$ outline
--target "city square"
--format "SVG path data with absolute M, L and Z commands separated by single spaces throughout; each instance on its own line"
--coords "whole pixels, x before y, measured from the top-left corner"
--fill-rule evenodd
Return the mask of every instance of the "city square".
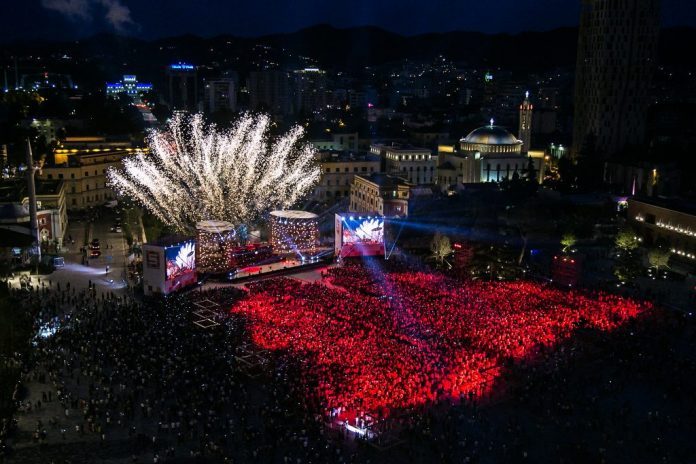
M 398 5 L 391 0 L 349 8 L 339 2 L 260 5 L 172 0 L 164 9 L 131 0 L 31 0 L 10 10 L 0 34 L 0 355 L 0 462 L 5 463 L 504 463 L 686 463 L 695 461 L 696 389 L 696 194 L 688 176 L 694 170 L 696 66 L 684 57 L 696 49 L 696 16 L 677 0 L 589 0 L 546 6 L 528 0 L 470 4 Z

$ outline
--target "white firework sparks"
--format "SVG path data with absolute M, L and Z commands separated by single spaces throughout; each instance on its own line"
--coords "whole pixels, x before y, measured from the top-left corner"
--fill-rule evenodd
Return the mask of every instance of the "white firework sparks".
M 376 218 L 363 221 L 360 225 L 355 231 L 355 235 L 361 240 L 367 241 L 378 242 L 378 243 L 383 241 L 383 221 Z
M 201 115 L 175 115 L 164 129 L 150 132 L 148 139 L 151 154 L 125 159 L 122 170 L 110 169 L 108 175 L 110 182 L 121 195 L 135 199 L 165 223 L 173 226 L 180 231 L 189 231 L 196 222 L 203 220 L 225 220 L 238 225 L 252 222 L 269 209 L 285 209 L 296 203 L 320 178 L 320 170 L 315 160 L 315 151 L 310 144 L 300 142 L 304 130 L 298 125 L 280 137 L 269 138 L 270 117 L 264 115 L 254 116 L 246 114 L 241 117 L 230 130 L 221 130 L 211 125 L 206 125 Z
M 193 242 L 188 242 L 182 246 L 179 250 L 177 255 L 175 259 L 176 265 L 181 269 L 195 269 L 195 246 Z

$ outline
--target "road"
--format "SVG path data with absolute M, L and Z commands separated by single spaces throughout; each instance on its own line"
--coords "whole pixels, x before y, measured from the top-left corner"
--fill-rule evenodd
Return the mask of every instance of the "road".
M 123 233 L 111 232 L 110 230 L 116 221 L 114 211 L 107 210 L 102 217 L 93 223 L 92 228 L 91 239 L 99 238 L 102 252 L 100 257 L 90 259 L 90 266 L 93 266 L 105 275 L 103 280 L 108 283 L 108 287 L 114 288 L 122 288 L 126 282 L 126 276 L 127 256 L 129 249 Z M 107 265 L 109 269 L 107 274 Z M 113 279 L 113 283 L 109 282 Z
M 129 250 L 123 233 L 109 232 L 115 220 L 115 213 L 107 209 L 101 216 L 88 226 L 88 221 L 70 216 L 65 242 L 62 254 L 65 260 L 65 266 L 57 268 L 53 273 L 47 276 L 33 277 L 33 284 L 60 285 L 63 289 L 69 283 L 71 287 L 79 289 L 94 285 L 98 294 L 113 292 L 118 295 L 125 294 L 128 290 L 126 278 L 126 266 L 127 254 Z M 85 242 L 85 234 L 88 242 L 94 238 L 100 238 L 102 253 L 101 257 L 89 259 L 84 265 L 80 249 Z M 13 286 L 19 287 L 19 277 L 9 280 Z M 70 236 L 75 244 L 67 242 Z M 108 264 L 109 272 L 105 272 Z

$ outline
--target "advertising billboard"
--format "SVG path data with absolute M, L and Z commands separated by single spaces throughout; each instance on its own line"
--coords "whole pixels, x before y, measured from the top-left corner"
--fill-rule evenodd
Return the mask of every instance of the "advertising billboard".
M 195 248 L 195 240 L 190 240 L 173 246 L 165 247 L 165 254 L 166 272 L 165 277 L 165 293 L 169 293 L 197 283 Z
M 340 257 L 377 256 L 384 255 L 385 251 L 384 238 L 384 216 L 337 215 L 336 222 L 336 238 L 338 242 L 337 250 Z

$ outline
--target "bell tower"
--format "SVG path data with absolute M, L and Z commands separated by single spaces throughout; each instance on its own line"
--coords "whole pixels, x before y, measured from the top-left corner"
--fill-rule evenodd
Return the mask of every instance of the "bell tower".
M 530 151 L 531 135 L 531 129 L 533 106 L 529 100 L 529 90 L 525 94 L 525 98 L 520 106 L 519 113 L 519 133 L 518 137 L 523 143 L 522 148 L 522 152 L 526 154 Z

